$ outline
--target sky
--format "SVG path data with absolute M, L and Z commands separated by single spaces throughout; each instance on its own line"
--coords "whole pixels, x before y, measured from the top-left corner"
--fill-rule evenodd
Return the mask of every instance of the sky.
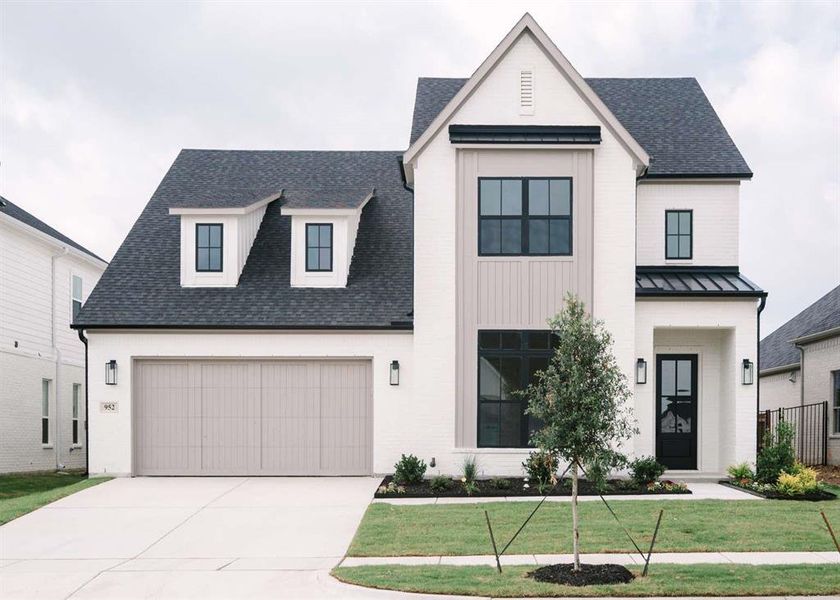
M 0 2 L 0 193 L 106 259 L 111 258 L 181 148 L 403 150 L 407 145 L 417 76 L 469 77 L 526 10 L 530 12 L 584 77 L 696 76 L 756 176 L 741 187 L 740 258 L 741 271 L 771 293 L 762 318 L 762 333 L 767 334 L 840 283 L 840 2 L 486 2 L 477 10 L 473 2 L 206 2 Z

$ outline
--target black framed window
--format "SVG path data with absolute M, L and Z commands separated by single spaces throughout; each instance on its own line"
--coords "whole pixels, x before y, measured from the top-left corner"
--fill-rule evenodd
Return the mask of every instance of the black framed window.
M 832 430 L 833 434 L 840 434 L 840 371 L 833 371 L 833 387 L 832 402 L 833 422 L 833 426 Z
M 329 224 L 308 223 L 306 226 L 306 271 L 327 272 L 332 271 L 333 225 Z
M 223 269 L 223 224 L 196 224 L 196 271 L 201 272 L 221 272 Z
M 692 259 L 692 242 L 693 214 L 691 210 L 666 210 L 665 215 L 665 249 L 666 259 Z
M 528 447 L 530 435 L 540 426 L 537 421 L 525 413 L 527 402 L 512 393 L 527 387 L 536 371 L 546 369 L 556 346 L 556 336 L 547 331 L 510 331 L 487 330 L 478 332 L 478 447 Z
M 572 255 L 572 178 L 479 178 L 479 256 L 529 255 L 542 256 Z

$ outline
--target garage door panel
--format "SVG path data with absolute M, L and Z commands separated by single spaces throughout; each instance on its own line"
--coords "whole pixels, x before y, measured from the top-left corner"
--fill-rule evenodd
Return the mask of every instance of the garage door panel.
M 150 475 L 288 475 L 371 474 L 372 432 L 370 363 L 362 361 L 281 361 L 212 361 L 208 360 L 150 361 L 135 363 L 135 473 Z

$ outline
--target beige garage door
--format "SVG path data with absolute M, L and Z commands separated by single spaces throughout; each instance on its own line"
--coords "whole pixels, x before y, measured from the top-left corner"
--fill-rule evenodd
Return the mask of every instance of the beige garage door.
M 162 361 L 136 361 L 134 375 L 134 470 L 137 475 L 368 475 L 372 473 L 372 424 L 370 363 L 365 361 L 214 361 L 206 360 Z

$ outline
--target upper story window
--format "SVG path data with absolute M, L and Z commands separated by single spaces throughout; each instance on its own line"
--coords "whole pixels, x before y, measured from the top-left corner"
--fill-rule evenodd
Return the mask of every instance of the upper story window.
M 533 418 L 525 414 L 527 403 L 525 399 L 518 396 L 513 392 L 526 388 L 536 371 L 545 370 L 553 354 L 557 339 L 550 331 L 492 331 L 484 330 L 478 332 L 479 359 L 478 376 L 478 447 L 526 447 L 533 432 L 539 425 Z
M 333 231 L 333 224 L 306 223 L 306 271 L 324 272 L 328 272 L 332 271 L 333 255 L 332 249 Z
M 223 244 L 223 224 L 196 224 L 196 272 L 221 272 L 223 269 L 223 260 L 222 256 Z
M 666 259 L 692 259 L 692 219 L 693 215 L 691 210 L 667 210 L 665 214 L 665 254 Z
M 570 178 L 479 178 L 479 256 L 527 255 L 536 256 L 567 256 L 572 254 L 572 182 Z
M 81 309 L 83 301 L 82 298 L 82 291 L 83 283 L 81 277 L 74 275 L 72 277 L 71 302 L 72 320 L 75 320 L 78 313 Z

